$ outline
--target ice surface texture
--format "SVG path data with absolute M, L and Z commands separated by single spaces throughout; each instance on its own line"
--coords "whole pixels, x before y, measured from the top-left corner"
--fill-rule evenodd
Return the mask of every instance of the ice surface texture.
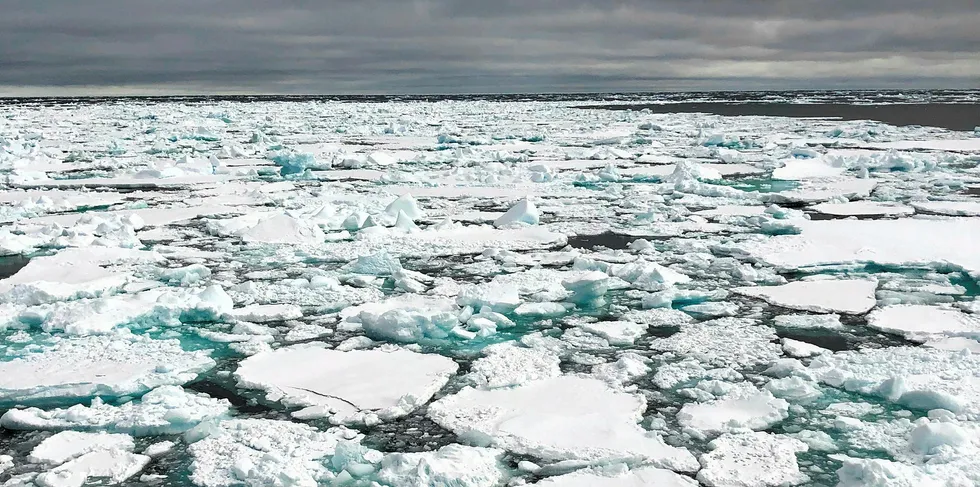
M 581 108 L 601 101 L 533 96 L 421 100 L 232 100 L 4 101 L 0 106 L 0 416 L 7 448 L 0 453 L 0 483 L 25 486 L 140 485 L 403 487 L 603 486 L 978 485 L 980 446 L 980 260 L 979 145 L 975 133 L 862 120 L 782 118 L 811 105 L 776 104 L 750 118 L 720 115 L 739 106 L 660 104 L 646 111 Z M 827 102 L 828 97 L 876 103 L 915 100 L 919 93 L 766 94 L 769 100 Z M 687 101 L 690 95 L 610 95 L 604 103 Z M 930 95 L 962 102 L 980 99 L 971 92 Z M 849 114 L 910 111 L 868 105 Z

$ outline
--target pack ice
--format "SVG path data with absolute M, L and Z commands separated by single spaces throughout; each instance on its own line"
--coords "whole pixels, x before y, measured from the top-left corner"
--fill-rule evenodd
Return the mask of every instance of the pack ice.
M 37 487 L 107 485 L 430 487 L 595 486 L 979 486 L 980 418 L 980 213 L 977 133 L 861 120 L 716 115 L 597 107 L 687 100 L 689 95 L 622 94 L 600 98 L 588 95 L 374 99 L 118 99 L 4 100 L 0 105 L 0 428 L 0 484 Z M 923 94 L 793 92 L 756 95 L 777 103 L 884 103 Z M 974 103 L 980 93 L 930 92 L 934 102 Z M 704 92 L 698 102 L 732 101 Z

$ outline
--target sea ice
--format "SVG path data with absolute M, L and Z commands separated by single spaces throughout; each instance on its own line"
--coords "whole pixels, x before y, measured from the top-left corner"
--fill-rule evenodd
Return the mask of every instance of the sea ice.
M 49 348 L 4 362 L 0 362 L 0 401 L 21 403 L 66 400 L 99 396 L 109 398 L 143 393 L 157 386 L 182 384 L 193 380 L 197 375 L 214 367 L 215 361 L 209 357 L 209 351 L 184 351 L 177 340 L 154 340 L 144 336 L 123 335 L 119 336 L 94 336 L 58 340 Z
M 75 405 L 70 407 L 45 410 L 34 408 L 8 410 L 0 419 L 0 425 L 10 430 L 78 430 L 107 431 L 141 436 L 182 433 L 203 421 L 224 416 L 229 411 L 230 403 L 226 400 L 213 399 L 202 394 L 189 393 L 177 386 L 161 386 L 143 395 L 140 399 L 117 406 L 107 404 L 98 398 L 93 399 L 91 406 Z
M 712 451 L 702 456 L 700 460 L 703 468 L 698 472 L 697 479 L 703 484 L 709 487 L 779 487 L 803 484 L 809 478 L 799 470 L 796 454 L 809 450 L 805 443 L 789 437 L 759 432 L 752 433 L 729 434 L 720 437 L 708 444 Z
M 273 485 L 313 486 L 330 481 L 334 476 L 327 467 L 339 441 L 338 435 L 330 432 L 321 432 L 308 425 L 284 421 L 261 419 L 241 419 L 223 421 L 214 425 L 206 423 L 189 432 L 204 438 L 192 443 L 188 449 L 193 458 L 190 468 L 190 480 L 196 485 L 203 487 L 225 487 L 235 485 L 245 485 L 255 487 Z
M 930 337 L 938 335 L 950 337 L 958 337 L 980 339 L 980 319 L 955 309 L 934 306 L 916 305 L 897 305 L 878 309 L 869 314 L 867 319 L 868 327 L 890 333 L 899 334 L 908 339 L 920 342 L 925 341 Z
M 743 429 L 762 430 L 782 421 L 788 416 L 789 405 L 785 400 L 776 398 L 767 390 L 759 391 L 753 386 L 743 383 L 729 391 L 721 398 L 700 404 L 691 403 L 685 404 L 677 414 L 677 419 L 681 425 L 707 435 L 729 432 L 736 432 Z
M 717 366 L 746 367 L 769 364 L 781 356 L 781 347 L 771 341 L 776 338 L 775 330 L 769 327 L 756 324 L 753 320 L 737 318 L 723 318 L 684 326 L 681 331 L 669 337 L 654 340 L 651 345 L 654 350 L 673 353 L 681 356 L 694 358 L 705 363 Z
M 470 368 L 471 372 L 467 375 L 478 387 L 490 389 L 505 387 L 517 386 L 534 381 L 557 377 L 562 374 L 559 366 L 560 358 L 550 351 L 538 349 L 520 347 L 506 343 L 485 347 L 484 352 L 485 356 L 473 362 Z
M 305 408 L 293 414 L 303 418 L 335 416 L 337 420 L 364 421 L 365 416 L 372 414 L 385 420 L 405 415 L 429 400 L 456 372 L 458 365 L 450 359 L 434 354 L 422 354 L 401 349 L 356 350 L 347 352 L 325 349 L 322 345 L 313 343 L 288 347 L 252 356 L 242 361 L 235 374 L 239 387 L 265 390 L 267 400 L 280 401 L 289 406 L 300 406 Z
M 410 453 L 393 453 L 385 456 L 381 463 L 381 467 L 376 478 L 385 485 L 411 487 L 450 486 L 459 487 L 490 487 L 504 485 L 510 476 L 502 458 L 505 452 L 498 449 L 472 447 L 452 444 L 432 452 Z
M 435 402 L 429 406 L 428 415 L 437 423 L 453 431 L 470 443 L 493 446 L 517 453 L 555 461 L 565 460 L 645 462 L 678 471 L 691 472 L 697 470 L 697 462 L 687 450 L 666 445 L 656 434 L 644 431 L 636 423 L 645 406 L 645 401 L 639 396 L 613 391 L 603 381 L 566 376 L 531 383 L 517 388 L 485 391 L 469 388 Z
M 624 465 L 620 464 L 612 466 L 581 470 L 568 474 L 547 478 L 535 484 L 542 487 L 683 487 L 695 487 L 699 485 L 695 480 L 665 469 L 650 467 L 629 468 Z
M 771 304 L 786 308 L 814 312 L 830 312 L 848 314 L 862 314 L 873 308 L 876 304 L 875 293 L 877 282 L 873 280 L 856 279 L 846 280 L 827 280 L 798 281 L 779 286 L 739 287 L 732 289 L 733 292 L 763 299 Z

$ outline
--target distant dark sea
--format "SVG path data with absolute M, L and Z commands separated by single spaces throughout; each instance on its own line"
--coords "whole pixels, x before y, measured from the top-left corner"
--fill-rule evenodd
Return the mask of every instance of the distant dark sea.
M 375 103 L 398 102 L 483 101 L 494 102 L 550 102 L 581 103 L 580 108 L 620 110 L 645 110 L 656 113 L 707 113 L 729 116 L 763 116 L 837 118 L 843 120 L 875 120 L 898 126 L 913 125 L 932 126 L 961 131 L 971 131 L 980 125 L 980 90 L 915 90 L 837 91 L 676 92 L 618 93 L 493 94 L 439 95 L 221 95 L 175 96 L 71 97 L 22 97 L 0 98 L 0 105 L 59 106 L 128 103 L 145 104 L 170 103 L 193 104 L 219 104 L 225 102 L 290 102 L 307 103 L 328 102 Z

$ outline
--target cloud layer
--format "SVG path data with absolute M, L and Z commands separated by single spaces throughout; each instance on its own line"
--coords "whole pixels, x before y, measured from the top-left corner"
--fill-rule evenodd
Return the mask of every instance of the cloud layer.
M 527 92 L 710 89 L 859 88 L 913 87 L 947 88 L 980 86 L 980 5 L 974 0 L 692 0 L 365 0 L 174 0 L 151 2 L 139 0 L 0 0 L 0 94 L 203 93 L 394 93 Z

